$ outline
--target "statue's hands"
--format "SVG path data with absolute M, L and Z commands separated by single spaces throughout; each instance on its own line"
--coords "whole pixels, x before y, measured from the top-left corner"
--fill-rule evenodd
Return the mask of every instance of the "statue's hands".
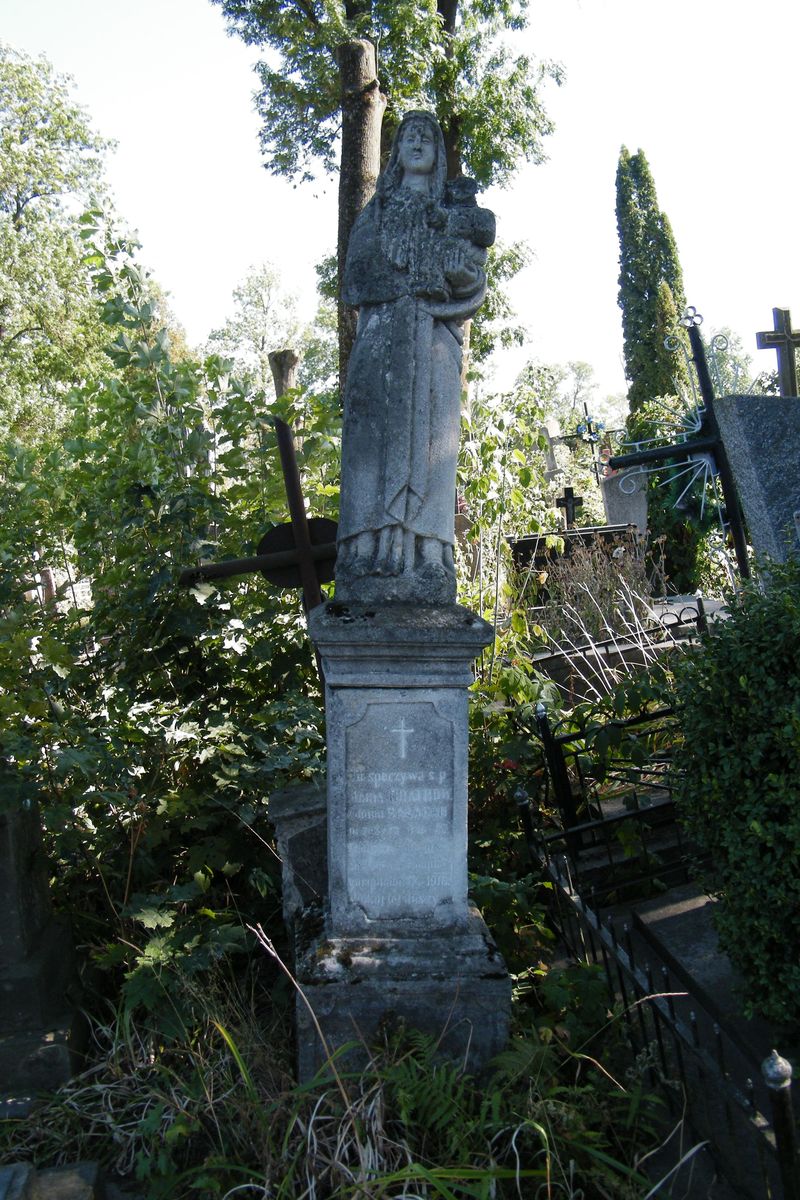
M 445 257 L 444 268 L 445 276 L 455 292 L 469 292 L 479 284 L 481 277 L 481 271 L 475 263 L 471 261 L 464 246 L 456 244 L 449 248 Z

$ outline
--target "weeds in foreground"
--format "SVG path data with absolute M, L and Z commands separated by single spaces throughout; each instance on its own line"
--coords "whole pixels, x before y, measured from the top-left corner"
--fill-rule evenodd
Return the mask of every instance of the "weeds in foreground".
M 366 1069 L 356 1074 L 338 1057 L 308 1085 L 293 1083 L 287 1027 L 262 1024 L 253 1002 L 244 1003 L 221 993 L 207 997 L 206 1010 L 190 1041 L 172 1047 L 128 1017 L 95 1029 L 94 1064 L 44 1103 L 26 1120 L 0 1124 L 0 1156 L 48 1164 L 94 1158 L 152 1200 L 253 1196 L 271 1200 L 416 1200 L 500 1200 L 505 1197 L 569 1200 L 592 1196 L 633 1200 L 648 1189 L 634 1166 L 635 1151 L 653 1135 L 638 1090 L 623 1088 L 555 1035 L 551 1024 L 517 1037 L 486 1078 L 478 1080 L 437 1056 L 433 1039 L 404 1029 L 386 1030 Z

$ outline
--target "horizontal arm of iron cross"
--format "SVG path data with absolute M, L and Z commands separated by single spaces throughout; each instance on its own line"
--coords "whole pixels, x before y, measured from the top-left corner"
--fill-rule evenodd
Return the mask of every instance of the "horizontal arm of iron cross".
M 690 441 L 613 456 L 609 460 L 609 466 L 615 470 L 647 463 L 679 462 L 701 453 L 709 453 L 713 455 L 718 473 L 739 572 L 742 578 L 749 578 L 750 571 L 743 517 L 733 475 L 721 436 L 714 408 L 714 393 L 699 327 L 702 317 L 691 307 L 682 322 L 688 331 L 693 360 L 704 405 L 700 437 Z
M 181 585 L 190 586 L 199 581 L 223 578 L 260 571 L 277 587 L 302 587 L 304 607 L 308 612 L 323 601 L 320 584 L 333 578 L 333 567 L 336 555 L 336 522 L 323 518 L 307 519 L 291 429 L 283 420 L 276 418 L 274 422 L 292 524 L 270 530 L 259 543 L 257 555 L 187 568 L 181 574 L 178 581 Z

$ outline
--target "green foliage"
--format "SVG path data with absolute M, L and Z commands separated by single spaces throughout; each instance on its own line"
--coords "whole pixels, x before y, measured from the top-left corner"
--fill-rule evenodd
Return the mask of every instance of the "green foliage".
M 0 431 L 12 429 L 16 436 L 33 442 L 48 434 L 63 421 L 65 396 L 70 387 L 108 367 L 102 351 L 104 336 L 83 254 L 74 212 L 102 190 L 101 159 L 107 144 L 92 131 L 86 114 L 70 100 L 68 79 L 56 75 L 44 59 L 36 61 L 0 43 Z
M 471 375 L 479 375 L 481 365 L 485 363 L 498 347 L 504 349 L 524 344 L 525 328 L 515 323 L 516 315 L 502 286 L 515 276 L 530 262 L 530 252 L 525 243 L 520 242 L 507 246 L 497 243 L 489 249 L 487 264 L 487 292 L 486 297 L 476 317 L 471 322 L 469 340 L 469 366 Z
M 691 594 L 700 586 L 701 564 L 708 535 L 719 528 L 716 498 L 710 486 L 698 482 L 687 489 L 687 475 L 664 470 L 651 472 L 648 476 L 648 531 L 651 550 L 663 555 L 663 571 L 667 590 L 677 594 Z M 675 440 L 675 434 L 686 415 L 686 403 L 674 395 L 659 395 L 643 401 L 627 421 L 627 439 L 633 443 L 654 439 L 667 444 Z M 662 570 L 655 557 L 651 552 L 651 569 Z
M 273 351 L 298 348 L 300 334 L 300 324 L 296 314 L 296 298 L 285 292 L 275 269 L 267 262 L 249 270 L 244 280 L 233 291 L 234 311 L 222 327 L 211 332 L 207 342 L 207 350 L 231 361 L 237 378 L 246 382 L 250 388 L 269 392 L 273 385 L 268 356 Z
M 498 35 L 524 27 L 527 3 L 508 0 L 467 0 L 438 9 L 433 0 L 421 4 L 394 0 L 318 0 L 290 7 L 275 0 L 213 0 L 221 6 L 231 29 L 249 45 L 263 46 L 271 53 L 257 66 L 261 85 L 256 101 L 263 123 L 261 142 L 269 170 L 309 179 L 317 161 L 327 172 L 334 170 L 341 100 L 337 61 L 338 46 L 352 38 L 366 37 L 379 47 L 380 88 L 387 95 L 386 132 L 392 133 L 404 111 L 415 106 L 435 109 L 449 140 L 456 142 L 468 170 L 483 185 L 506 180 L 522 158 L 538 162 L 542 157 L 542 138 L 552 130 L 540 98 L 540 85 L 548 77 L 560 82 L 561 71 L 550 63 L 535 64 L 525 55 L 513 55 Z M 452 21 L 444 16 L 444 8 L 452 7 Z
M 800 903 L 800 784 L 797 767 L 800 750 L 800 563 L 795 559 L 787 566 L 770 565 L 763 592 L 751 584 L 730 601 L 730 618 L 716 623 L 697 649 L 675 665 L 679 717 L 683 735 L 675 784 L 679 814 L 705 862 L 705 885 L 720 898 L 714 915 L 722 946 L 745 981 L 747 1007 L 776 1022 L 796 1023 L 800 1017 L 800 967 L 797 960 L 797 932 Z
M 238 1002 L 221 981 L 206 990 L 195 1037 L 178 1051 L 130 1018 L 98 1032 L 97 1065 L 67 1084 L 23 1121 L 5 1121 L 0 1128 L 2 1157 L 50 1164 L 67 1141 L 70 1157 L 92 1159 L 132 1180 L 153 1200 L 216 1199 L 239 1189 L 286 1200 L 313 1194 L 330 1198 L 419 1196 L 444 1200 L 504 1200 L 548 1186 L 564 1197 L 611 1196 L 629 1200 L 641 1195 L 646 1182 L 636 1168 L 636 1152 L 653 1143 L 652 1106 L 641 1103 L 638 1087 L 629 1090 L 607 1079 L 580 1050 L 580 1010 L 585 1007 L 605 1017 L 592 971 L 571 971 L 553 984 L 553 1025 L 516 1038 L 480 1081 L 438 1055 L 435 1040 L 401 1027 L 384 1031 L 363 1074 L 348 1072 L 341 1060 L 301 1087 L 292 1080 L 287 1027 Z M 114 1138 L 109 1137 L 109 1114 L 113 1115 Z M 574 1035 L 575 1050 L 564 1043 Z
M 0 754 L 16 792 L 38 797 L 51 842 L 57 896 L 99 966 L 125 974 L 128 1001 L 159 1012 L 163 1028 L 174 1033 L 182 1021 L 162 981 L 177 964 L 190 975 L 244 944 L 243 920 L 249 914 L 265 920 L 278 911 L 278 862 L 269 854 L 266 819 L 270 793 L 287 781 L 320 770 L 323 741 L 315 672 L 296 593 L 277 594 L 260 577 L 178 588 L 178 571 L 198 560 L 251 554 L 265 529 L 286 519 L 286 504 L 271 420 L 278 407 L 244 391 L 221 359 L 173 362 L 143 275 L 124 242 L 92 213 L 82 221 L 88 260 L 113 340 L 109 351 L 119 374 L 73 393 L 68 435 L 44 456 L 8 440 L 0 446 L 0 504 L 5 514 L 0 537 Z M 298 457 L 314 511 L 336 515 L 338 412 L 298 392 L 285 397 L 280 412 L 303 432 Z M 44 602 L 35 586 L 46 563 L 62 582 L 55 602 Z
M 654 182 L 644 153 L 640 150 L 633 156 L 622 146 L 616 176 L 616 209 L 620 251 L 619 304 L 622 311 L 623 335 L 626 376 L 630 382 L 628 402 L 632 413 L 646 401 L 673 392 L 685 382 L 685 369 L 664 346 L 664 336 L 674 333 L 677 321 L 685 306 L 682 275 L 677 249 L 668 219 L 659 209 Z

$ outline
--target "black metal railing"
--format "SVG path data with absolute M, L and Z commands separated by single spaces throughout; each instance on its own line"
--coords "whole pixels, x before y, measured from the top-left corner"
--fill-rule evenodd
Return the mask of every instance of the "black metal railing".
M 707 1143 L 718 1169 L 741 1196 L 800 1200 L 800 1169 L 791 1094 L 791 1066 L 775 1052 L 763 1062 L 745 1045 L 714 1002 L 631 909 L 624 918 L 602 910 L 631 902 L 686 881 L 691 851 L 675 817 L 661 736 L 669 733 L 673 716 L 668 708 L 615 722 L 610 736 L 597 737 L 598 730 L 563 729 L 539 705 L 536 726 L 548 772 L 544 792 L 534 801 L 520 788 L 516 798 L 529 853 L 550 884 L 555 922 L 571 957 L 603 966 L 611 1002 L 619 1012 L 633 1056 L 644 1064 L 649 1082 L 686 1121 L 694 1139 Z M 624 747 L 640 735 L 651 753 L 625 757 Z M 617 743 L 613 756 L 605 751 L 609 743 Z

